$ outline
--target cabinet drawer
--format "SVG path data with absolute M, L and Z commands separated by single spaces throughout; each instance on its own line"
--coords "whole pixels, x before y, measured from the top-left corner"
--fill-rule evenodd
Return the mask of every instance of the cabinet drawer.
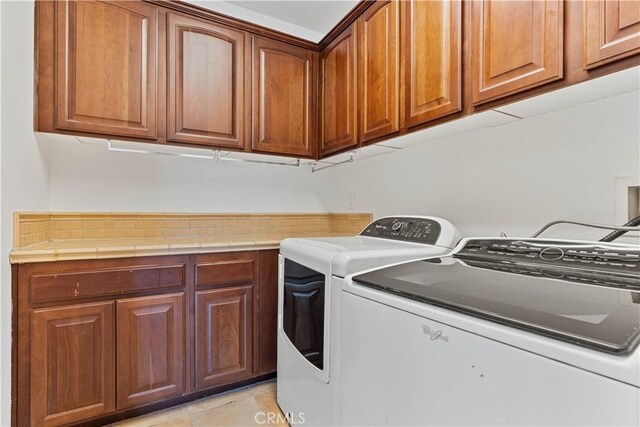
M 30 299 L 32 303 L 40 303 L 90 297 L 120 294 L 127 292 L 184 287 L 185 283 L 185 264 L 170 265 L 138 266 L 79 271 L 34 274 L 30 279 Z
M 228 284 L 248 283 L 252 283 L 254 279 L 254 275 L 255 265 L 253 252 L 239 252 L 233 253 L 214 254 L 198 257 L 195 266 L 195 282 L 197 287 L 208 286 L 216 286 Z

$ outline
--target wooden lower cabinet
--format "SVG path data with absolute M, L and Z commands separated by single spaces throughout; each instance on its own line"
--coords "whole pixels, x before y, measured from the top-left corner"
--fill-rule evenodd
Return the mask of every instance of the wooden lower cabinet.
M 118 300 L 116 308 L 117 316 L 117 405 L 118 409 L 133 407 L 180 395 L 185 392 L 185 333 L 184 308 L 185 296 L 183 292 L 175 294 Z
M 249 377 L 252 373 L 252 342 L 253 286 L 237 287 L 198 291 L 196 295 L 196 388 L 200 389 L 212 387 Z
M 46 308 L 33 311 L 32 316 L 30 365 L 31 369 L 31 382 L 28 386 L 31 391 L 31 425 L 50 426 L 72 423 L 113 412 L 116 407 L 115 397 L 114 332 L 114 302 L 101 302 L 56 308 Z
M 276 371 L 277 361 L 277 335 L 278 287 L 278 250 L 266 250 L 258 252 L 258 272 L 255 325 L 255 330 L 257 346 L 257 353 L 254 370 L 258 374 L 267 374 Z
M 141 408 L 171 399 L 188 399 L 193 393 L 211 389 L 212 393 L 241 381 L 246 382 L 273 374 L 276 368 L 276 338 L 278 249 L 207 254 L 33 263 L 14 266 L 14 310 L 15 315 L 13 349 L 13 424 L 51 427 L 78 423 L 112 421 L 110 415 Z

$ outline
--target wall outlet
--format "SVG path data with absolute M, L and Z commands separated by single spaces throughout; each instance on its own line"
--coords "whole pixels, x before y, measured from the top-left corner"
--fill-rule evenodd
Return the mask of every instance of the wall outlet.
M 630 220 L 640 215 L 640 186 L 628 186 L 628 219 Z
M 348 199 L 347 201 L 348 209 L 352 210 L 355 209 L 356 197 L 355 193 L 348 193 Z
M 615 203 L 614 210 L 614 223 L 618 225 L 624 224 L 636 216 L 640 215 L 640 176 L 631 176 L 627 177 L 621 177 L 615 178 L 614 184 L 615 190 L 614 199 Z

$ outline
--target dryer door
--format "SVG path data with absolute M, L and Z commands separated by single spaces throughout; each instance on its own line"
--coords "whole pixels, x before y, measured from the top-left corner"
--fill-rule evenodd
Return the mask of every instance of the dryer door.
M 291 343 L 299 353 L 303 357 L 320 371 L 324 371 L 325 344 L 324 340 L 325 326 L 325 292 L 326 280 L 325 275 L 289 259 L 285 259 L 284 266 L 283 300 L 282 319 L 282 329 Z

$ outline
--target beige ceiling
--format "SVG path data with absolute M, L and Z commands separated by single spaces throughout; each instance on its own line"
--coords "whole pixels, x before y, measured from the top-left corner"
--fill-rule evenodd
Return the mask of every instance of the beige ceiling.
M 336 0 L 316 1 L 305 0 L 289 1 L 271 0 L 263 1 L 241 0 L 232 0 L 227 2 L 300 26 L 320 33 L 325 34 L 347 14 L 358 2 L 357 0 Z
M 224 13 L 238 15 L 237 10 L 250 11 L 244 19 L 263 25 L 274 27 L 273 22 L 259 22 L 260 15 L 269 17 L 292 25 L 291 33 L 296 33 L 295 26 L 303 30 L 295 34 L 308 39 L 317 39 L 325 35 L 357 4 L 360 0 L 327 0 L 323 1 L 313 0 L 228 0 L 224 1 L 208 0 L 186 0 L 204 7 Z M 304 30 L 308 30 L 308 34 L 304 34 Z

